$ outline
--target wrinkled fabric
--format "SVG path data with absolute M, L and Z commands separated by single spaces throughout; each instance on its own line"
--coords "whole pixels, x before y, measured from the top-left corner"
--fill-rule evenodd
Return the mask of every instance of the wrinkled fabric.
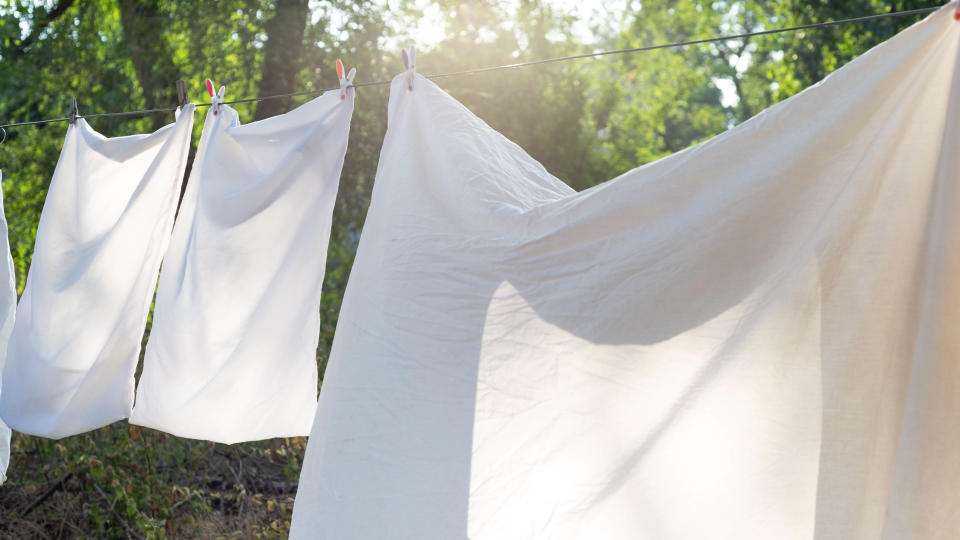
M 169 240 L 190 144 L 194 105 L 187 105 L 175 122 L 151 134 L 109 138 L 99 135 L 82 118 L 69 127 L 40 218 L 33 257 L 11 335 L 0 395 L 0 415 L 13 429 L 34 435 L 59 438 L 95 429 L 128 417 L 134 398 L 134 374 L 161 258 Z
M 208 113 L 201 141 L 161 273 L 151 331 L 131 422 L 182 436 L 228 443 L 277 437 L 308 435 L 317 403 L 317 349 L 320 325 L 320 296 L 334 204 L 347 145 L 353 102 L 353 90 L 341 101 L 339 91 L 327 93 L 287 114 L 241 126 L 236 111 L 227 106 Z
M 344 301 L 297 495 L 290 537 L 352 539 L 652 538 L 905 539 L 953 538 L 960 529 L 955 497 L 960 487 L 960 250 L 960 69 L 960 30 L 951 5 L 861 56 L 820 83 L 718 137 L 577 194 L 428 80 L 417 76 L 410 92 L 403 76 L 393 80 L 388 127 L 371 204 Z
M 5 362 L 8 342 L 12 331 L 17 300 L 15 276 L 13 262 L 9 242 L 9 233 L 3 207 L 2 189 L 0 191 L 0 257 L 5 258 L 5 263 L 0 264 L 0 380 L 2 380 L 3 367 Z M 6 480 L 9 461 L 11 433 L 10 429 L 0 418 L 0 485 Z M 2 179 L 2 172 L 0 172 L 0 179 Z

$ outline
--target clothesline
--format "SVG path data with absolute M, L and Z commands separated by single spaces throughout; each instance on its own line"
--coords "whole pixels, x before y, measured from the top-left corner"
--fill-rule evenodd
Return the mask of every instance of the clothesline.
M 662 44 L 639 47 L 601 51 L 495 66 L 429 75 L 423 75 L 429 79 L 436 79 L 484 73 L 572 60 L 681 47 L 740 39 L 810 29 L 865 22 L 887 18 L 925 14 L 935 11 L 940 7 L 931 7 L 872 15 L 840 20 L 814 23 L 782 28 Z M 339 89 L 339 86 L 322 89 L 239 99 L 222 102 L 226 104 L 239 104 L 291 97 L 314 95 Z M 178 107 L 163 107 L 157 108 L 126 111 L 76 115 L 76 118 L 93 118 L 141 115 L 174 111 Z M 4 130 L 3 141 L 6 137 L 5 128 L 70 121 L 70 117 L 56 118 L 12 123 L 0 125 L 0 129 Z M 355 88 L 389 85 L 391 80 L 378 81 L 350 84 Z M 209 102 L 195 105 L 201 107 L 210 106 Z

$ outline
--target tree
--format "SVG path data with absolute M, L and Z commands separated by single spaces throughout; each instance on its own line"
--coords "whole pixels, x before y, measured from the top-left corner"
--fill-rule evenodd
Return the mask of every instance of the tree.
M 736 42 L 742 49 L 739 55 L 728 47 L 721 50 L 729 63 L 739 62 L 739 69 L 728 70 L 726 76 L 735 82 L 737 101 L 735 121 L 739 122 L 819 81 L 857 56 L 916 22 L 919 16 L 887 18 L 864 22 L 769 35 Z M 853 18 L 869 15 L 940 6 L 943 2 L 928 0 L 912 0 L 891 2 L 876 0 L 860 0 L 841 2 L 787 0 L 783 1 L 764 0 L 752 2 L 732 2 L 737 11 L 730 30 L 735 33 L 794 26 Z
M 173 106 L 176 102 L 176 95 L 174 83 L 180 76 L 166 43 L 169 14 L 162 12 L 160 0 L 118 0 L 125 43 L 129 50 L 129 55 L 144 102 L 144 107 L 148 109 Z M 158 115 L 150 115 L 151 129 L 158 129 L 168 122 L 168 118 Z
M 304 33 L 306 29 L 308 13 L 308 0 L 277 0 L 274 9 L 274 15 L 265 26 L 267 40 L 264 49 L 264 59 L 258 92 L 258 96 L 268 96 L 295 92 L 296 79 L 301 66 Z M 289 110 L 292 102 L 290 97 L 259 102 L 256 109 L 255 120 L 271 117 Z
M 727 67 L 724 61 L 707 46 L 695 46 L 678 49 L 664 49 L 632 54 L 619 55 L 608 63 L 594 79 L 603 81 L 597 93 L 597 129 L 601 136 L 605 156 L 613 171 L 619 173 L 680 150 L 724 130 L 728 124 L 728 114 L 721 102 L 721 92 L 712 80 Z M 634 48 L 715 36 L 722 23 L 721 10 L 693 3 L 660 1 L 643 3 L 638 10 L 628 12 L 625 26 L 616 43 L 618 48 Z

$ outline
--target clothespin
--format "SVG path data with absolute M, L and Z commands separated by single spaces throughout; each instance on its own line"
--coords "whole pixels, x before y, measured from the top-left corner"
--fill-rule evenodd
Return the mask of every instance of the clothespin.
M 178 107 L 182 108 L 189 103 L 185 83 L 181 80 L 176 80 L 175 84 L 178 96 Z
M 5 128 L 0 127 L 0 131 L 2 131 L 3 135 L 2 141 L 1 139 L 0 141 L 0 145 L 1 145 L 6 141 L 7 137 L 7 132 Z
M 71 125 L 75 124 L 78 116 L 78 108 L 77 103 L 75 97 L 71 97 L 70 99 L 69 122 Z
M 416 64 L 415 47 L 411 45 L 408 50 L 402 50 L 402 54 L 403 62 L 407 70 L 407 79 L 408 89 L 412 91 Z
M 336 62 L 336 70 L 340 85 L 340 96 L 341 100 L 345 99 L 347 88 L 351 87 L 356 73 L 356 68 L 352 68 L 346 76 L 344 76 L 344 68 L 342 62 L 338 59 Z
M 960 21 L 960 3 L 958 3 L 956 9 L 955 7 L 954 18 L 955 20 Z
M 225 86 L 221 86 L 218 93 L 214 93 L 214 84 L 210 79 L 206 79 L 206 87 L 211 99 L 211 107 L 213 107 L 213 114 L 215 115 L 219 114 L 221 104 L 222 104 L 225 91 Z

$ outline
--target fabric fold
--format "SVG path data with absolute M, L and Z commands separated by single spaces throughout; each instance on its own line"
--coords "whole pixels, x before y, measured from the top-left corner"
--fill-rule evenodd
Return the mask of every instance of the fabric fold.
M 108 138 L 94 131 L 83 118 L 69 127 L 40 218 L 34 253 L 10 339 L 0 396 L 0 415 L 13 429 L 34 435 L 59 438 L 95 429 L 128 417 L 133 404 L 135 371 L 161 259 L 173 224 L 189 149 L 195 106 L 188 105 L 178 112 L 177 121 L 151 134 Z
M 960 517 L 949 503 L 960 482 L 960 398 L 955 388 L 960 376 L 960 295 L 959 216 L 960 24 L 953 19 L 954 3 L 876 47 L 814 86 L 717 137 L 577 194 L 428 80 L 418 76 L 411 92 L 400 76 L 392 82 L 387 131 L 370 208 L 345 297 L 302 472 L 291 528 L 291 538 L 785 538 L 934 538 L 960 529 Z
M 275 437 L 307 436 L 316 407 L 318 377 L 316 359 L 320 322 L 320 296 L 334 204 L 346 149 L 353 107 L 353 90 L 342 100 L 339 91 L 327 93 L 284 115 L 242 125 L 235 110 L 224 104 L 208 113 L 201 140 L 160 278 L 154 318 L 131 422 L 182 436 L 231 443 Z
M 2 381 L 3 368 L 7 355 L 7 347 L 13 326 L 17 299 L 16 284 L 13 261 L 9 244 L 9 232 L 3 204 L 2 190 L 0 190 L 0 257 L 5 258 L 5 262 L 0 265 L 0 381 Z M 0 418 L 0 484 L 3 484 L 7 476 L 10 452 L 11 432 L 10 428 Z M 2 171 L 0 171 L 0 179 L 2 179 Z

